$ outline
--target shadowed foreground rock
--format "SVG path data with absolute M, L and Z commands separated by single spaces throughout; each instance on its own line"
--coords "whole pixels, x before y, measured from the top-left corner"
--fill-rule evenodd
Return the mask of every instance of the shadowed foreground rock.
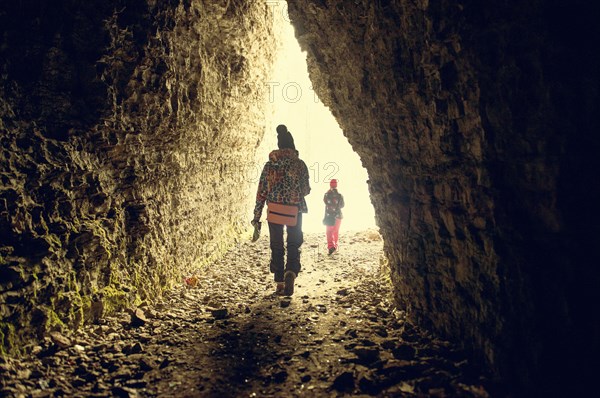
M 316 93 L 331 110 L 369 173 L 371 195 L 389 260 L 396 300 L 412 309 L 411 319 L 470 348 L 500 376 L 511 380 L 512 386 L 531 388 L 530 395 L 581 386 L 581 395 L 596 387 L 586 384 L 595 377 L 593 368 L 600 351 L 600 311 L 588 311 L 590 303 L 600 302 L 600 252 L 596 249 L 600 240 L 600 187 L 597 176 L 600 169 L 600 52 L 591 50 L 600 38 L 600 3 L 581 0 L 567 3 L 559 1 L 399 0 L 387 1 L 289 0 L 289 13 L 302 49 L 306 51 L 310 76 Z
M 392 304 L 389 279 L 385 275 L 381 238 L 375 231 L 344 235 L 341 241 L 341 252 L 333 257 L 327 257 L 323 235 L 308 235 L 304 250 L 304 269 L 297 281 L 296 294 L 290 298 L 272 296 L 273 286 L 267 268 L 268 238 L 264 237 L 255 244 L 245 243 L 187 281 L 190 286 L 177 289 L 159 306 L 141 308 L 103 320 L 68 337 L 58 335 L 33 348 L 33 355 L 25 360 L 2 363 L 2 393 L 15 397 L 86 396 L 150 397 L 275 396 L 336 396 L 344 393 L 385 396 L 439 396 L 487 397 L 489 384 L 469 366 L 463 355 L 447 343 L 417 329 L 405 319 L 404 312 Z

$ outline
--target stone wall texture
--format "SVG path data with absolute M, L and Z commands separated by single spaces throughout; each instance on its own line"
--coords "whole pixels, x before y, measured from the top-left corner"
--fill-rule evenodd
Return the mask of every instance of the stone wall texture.
M 511 387 L 520 391 L 553 391 L 557 383 L 573 388 L 590 382 L 600 340 L 599 311 L 589 311 L 599 301 L 599 192 L 600 108 L 600 54 L 594 49 L 600 34 L 598 26 L 599 6 L 592 2 L 530 1 L 526 2 L 425 0 L 366 1 L 360 0 L 289 0 L 289 13 L 302 48 L 308 52 L 309 72 L 317 93 L 332 112 L 370 174 L 370 192 L 392 270 L 396 298 L 417 322 L 461 343 L 496 374 L 507 379 Z
M 185 273 L 231 246 L 246 226 L 249 192 L 239 175 L 250 165 L 265 128 L 266 82 L 270 76 L 277 43 L 274 33 L 272 10 L 262 1 L 167 0 L 39 1 L 2 1 L 0 11 L 0 345 L 2 352 L 19 353 L 25 341 L 39 338 L 50 329 L 72 327 L 125 307 L 155 300 Z

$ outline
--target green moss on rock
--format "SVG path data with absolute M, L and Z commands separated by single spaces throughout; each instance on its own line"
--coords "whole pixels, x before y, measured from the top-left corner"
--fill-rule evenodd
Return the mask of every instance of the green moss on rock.
M 10 353 L 18 352 L 16 341 L 15 327 L 13 324 L 5 322 L 0 322 L 0 353 L 2 356 L 6 356 Z
M 228 171 L 236 168 L 236 162 L 251 163 L 264 131 L 268 91 L 263 83 L 269 79 L 275 48 L 272 9 L 259 2 L 243 0 L 245 7 L 223 7 L 210 0 L 201 0 L 184 7 L 163 2 L 149 8 L 145 2 L 127 5 L 127 19 L 120 16 L 113 0 L 86 2 L 57 25 L 48 20 L 47 26 L 75 26 L 71 32 L 23 31 L 44 16 L 43 9 L 12 15 L 10 8 L 0 7 L 15 22 L 8 27 L 0 69 L 18 70 L 21 61 L 42 54 L 53 54 L 52 59 L 33 59 L 45 65 L 41 72 L 25 82 L 9 72 L 0 76 L 0 125 L 4 126 L 0 151 L 0 173 L 4 187 L 0 192 L 0 212 L 9 218 L 0 222 L 2 241 L 0 264 L 17 264 L 9 290 L 19 289 L 20 304 L 2 309 L 10 312 L 12 329 L 2 328 L 3 351 L 15 350 L 11 341 L 32 341 L 50 330 L 79 327 L 85 322 L 144 302 L 151 303 L 181 281 L 181 275 L 196 266 L 204 266 L 232 246 L 239 232 L 233 227 L 245 213 L 248 194 Z M 27 47 L 20 41 L 24 36 L 42 44 L 37 52 L 26 55 Z M 67 87 L 76 86 L 88 97 L 73 99 Z M 52 34 L 65 38 L 59 43 L 47 44 L 42 38 Z M 72 7 L 64 0 L 57 0 L 55 7 Z M 66 45 L 75 39 L 81 46 Z M 4 92 L 2 87 L 11 87 L 11 92 Z

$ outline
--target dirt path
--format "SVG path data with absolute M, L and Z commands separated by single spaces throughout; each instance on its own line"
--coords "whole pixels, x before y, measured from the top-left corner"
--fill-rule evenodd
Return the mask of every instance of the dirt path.
M 389 281 L 382 270 L 383 255 L 381 238 L 375 231 L 347 233 L 341 238 L 341 252 L 331 257 L 326 255 L 322 234 L 306 234 L 303 249 L 303 271 L 298 278 L 294 296 L 290 298 L 273 296 L 274 286 L 268 268 L 268 237 L 263 236 L 257 243 L 244 242 L 222 259 L 196 274 L 198 282 L 194 287 L 182 286 L 167 297 L 162 304 L 104 320 L 101 325 L 91 325 L 71 336 L 55 335 L 42 346 L 35 348 L 32 356 L 20 361 L 10 360 L 0 363 L 2 396 L 27 397 L 48 397 L 52 396 L 87 397 L 268 397 L 403 396 L 449 396 L 486 397 L 486 381 L 470 369 L 468 362 L 446 343 L 421 332 L 404 320 L 403 312 L 395 309 L 391 301 Z

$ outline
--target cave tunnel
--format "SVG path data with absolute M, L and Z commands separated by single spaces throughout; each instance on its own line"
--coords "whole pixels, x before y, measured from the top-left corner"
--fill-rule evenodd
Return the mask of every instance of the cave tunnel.
M 370 193 L 393 288 L 393 299 L 415 325 L 457 345 L 505 386 L 501 395 L 568 396 L 593 392 L 600 335 L 599 227 L 600 55 L 595 47 L 600 37 L 600 6 L 595 1 L 526 1 L 500 2 L 425 0 L 303 0 L 277 1 L 231 0 L 149 0 L 65 1 L 26 0 L 0 3 L 0 142 L 0 339 L 2 351 L 1 370 L 6 371 L 8 358 L 30 355 L 26 349 L 55 330 L 74 330 L 167 294 L 185 273 L 222 256 L 249 231 L 248 205 L 256 187 L 241 187 L 238 176 L 260 160 L 257 150 L 270 133 L 268 89 L 279 44 L 277 20 L 287 14 L 306 57 L 314 92 L 329 109 L 368 172 Z M 229 347 L 239 341 L 230 335 Z

